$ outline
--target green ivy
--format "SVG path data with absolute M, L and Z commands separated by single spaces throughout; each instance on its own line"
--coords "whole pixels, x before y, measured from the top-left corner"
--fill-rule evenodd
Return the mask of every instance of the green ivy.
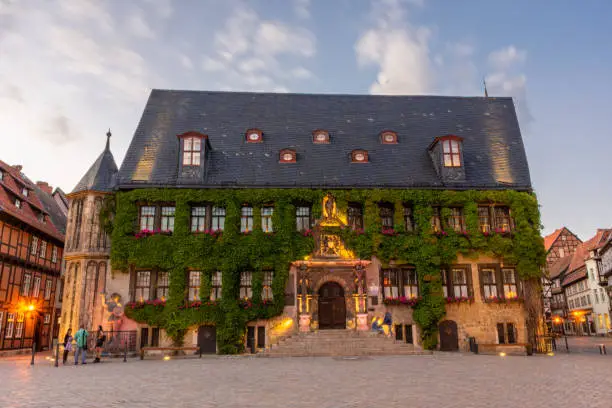
M 220 352 L 230 354 L 243 352 L 245 325 L 252 320 L 269 318 L 281 314 L 284 306 L 284 294 L 290 263 L 312 253 L 314 249 L 314 239 L 295 231 L 295 209 L 299 204 L 312 203 L 315 218 L 321 217 L 321 202 L 328 191 L 308 189 L 141 189 L 116 193 L 114 205 L 104 206 L 115 210 L 111 257 L 114 270 L 128 271 L 131 265 L 141 268 L 155 268 L 170 272 L 169 298 L 165 306 L 147 305 L 136 309 L 126 308 L 127 315 L 134 320 L 163 328 L 176 343 L 180 343 L 189 327 L 206 323 L 216 325 Z M 422 299 L 415 308 L 414 318 L 421 329 L 424 348 L 436 347 L 437 326 L 446 311 L 439 275 L 440 266 L 454 263 L 458 254 L 469 256 L 487 254 L 503 258 L 506 264 L 514 264 L 523 280 L 538 278 L 546 255 L 540 233 L 539 212 L 536 197 L 531 193 L 511 191 L 448 191 L 426 190 L 356 189 L 329 191 L 336 199 L 339 212 L 345 213 L 349 202 L 363 202 L 365 231 L 360 234 L 346 228 L 328 228 L 343 237 L 347 247 L 363 260 L 376 256 L 384 265 L 391 260 L 413 264 L 418 273 Z M 173 235 L 157 235 L 138 239 L 134 237 L 138 220 L 138 203 L 176 202 L 175 229 Z M 486 237 L 478 231 L 477 203 L 501 203 L 510 206 L 515 223 L 514 233 L 510 236 L 493 235 Z M 205 203 L 226 207 L 225 229 L 221 236 L 195 235 L 190 232 L 190 208 L 193 203 Z M 186 272 L 188 268 L 204 271 L 200 293 L 205 300 L 210 290 L 210 276 L 213 271 L 222 271 L 222 297 L 219 304 L 203 305 L 198 308 L 185 308 L 186 288 Z M 447 230 L 448 236 L 438 237 L 431 232 L 432 205 L 441 206 L 443 219 L 448 213 L 447 207 L 462 205 L 469 233 L 467 237 Z M 253 270 L 253 306 L 245 309 L 238 301 L 240 271 Z M 382 235 L 378 207 L 379 202 L 395 203 L 395 235 Z M 254 231 L 248 235 L 240 234 L 240 209 L 245 202 L 254 208 Z M 274 270 L 273 289 L 274 303 L 265 306 L 261 300 L 263 270 Z M 266 234 L 261 231 L 259 209 L 272 202 L 274 206 L 273 220 L 274 234 Z M 405 232 L 403 220 L 403 203 L 412 204 L 416 231 Z

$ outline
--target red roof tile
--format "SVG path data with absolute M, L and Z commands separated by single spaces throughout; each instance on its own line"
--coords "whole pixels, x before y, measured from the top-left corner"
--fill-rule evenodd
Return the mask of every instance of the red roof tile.
M 544 237 L 544 242 L 545 250 L 548 251 L 552 246 L 559 236 L 565 227 L 563 227 L 556 230 L 552 233 Z
M 47 215 L 44 223 L 38 220 L 38 213 L 48 214 L 37 194 L 46 194 L 39 189 L 17 169 L 0 160 L 0 169 L 3 173 L 3 177 L 0 183 L 0 212 L 4 212 L 21 221 L 63 242 L 65 238 L 61 231 L 61 226 L 55 226 L 51 218 Z M 23 196 L 22 191 L 23 186 L 29 188 L 28 197 Z M 18 198 L 22 204 L 20 209 L 15 206 L 15 199 Z
M 611 233 L 612 229 L 598 229 L 596 234 L 590 239 L 578 245 L 575 252 L 571 257 L 571 261 L 567 270 L 568 272 L 563 280 L 563 286 L 586 277 L 585 261 L 589 256 L 590 251 L 601 247 L 605 244 Z

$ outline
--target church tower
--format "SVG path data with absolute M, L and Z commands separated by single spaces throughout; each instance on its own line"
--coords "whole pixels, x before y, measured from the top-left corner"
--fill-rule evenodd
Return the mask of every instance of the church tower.
M 68 196 L 70 204 L 66 234 L 65 257 L 65 271 L 60 336 L 60 340 L 70 327 L 74 334 L 82 324 L 88 331 L 94 330 L 101 324 L 105 330 L 104 313 L 107 277 L 110 273 L 110 240 L 100 219 L 100 210 L 102 209 L 105 197 L 111 194 L 114 186 L 118 169 L 110 149 L 110 141 L 111 133 L 109 129 L 104 150 Z

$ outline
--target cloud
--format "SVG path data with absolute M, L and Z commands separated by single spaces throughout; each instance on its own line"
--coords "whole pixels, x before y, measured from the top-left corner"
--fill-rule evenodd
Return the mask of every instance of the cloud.
M 182 66 L 187 69 L 191 71 L 194 67 L 192 60 L 187 56 L 183 54 L 182 53 L 179 57 L 179 60 Z
M 214 34 L 214 49 L 202 58 L 202 69 L 218 77 L 223 89 L 261 91 L 269 91 L 273 90 L 288 91 L 285 81 L 306 80 L 312 77 L 306 68 L 293 72 L 290 67 L 295 61 L 312 58 L 316 53 L 316 37 L 306 28 L 286 24 L 280 21 L 263 19 L 252 9 L 243 7 L 234 9 L 225 22 L 224 26 Z
M 496 51 L 491 52 L 488 58 L 489 64 L 493 67 L 497 69 L 507 69 L 513 65 L 517 64 L 521 64 L 525 62 L 527 55 L 526 50 L 519 50 L 513 45 L 511 45 Z
M 291 76 L 297 79 L 309 79 L 313 77 L 313 76 L 312 72 L 303 67 L 299 67 L 292 69 L 290 72 Z
M 38 138 L 56 144 L 62 145 L 79 138 L 78 132 L 75 130 L 74 125 L 69 118 L 62 114 L 57 114 L 49 119 L 44 125 L 40 132 L 36 134 Z
M 163 19 L 167 19 L 172 16 L 174 11 L 172 3 L 173 3 L 173 0 L 143 0 L 147 7 L 152 7 L 154 11 L 159 17 Z
M 130 15 L 127 19 L 126 23 L 129 31 L 135 36 L 147 39 L 152 39 L 156 36 L 153 30 L 148 24 L 145 19 L 141 11 L 136 11 Z
M 370 92 L 374 94 L 420 94 L 429 92 L 432 79 L 431 74 L 431 63 L 429 55 L 429 39 L 431 32 L 427 27 L 413 27 L 407 21 L 408 5 L 420 5 L 420 2 L 408 2 L 397 0 L 381 0 L 373 2 L 375 26 L 365 31 L 356 42 L 355 49 L 358 64 L 363 67 L 376 66 L 378 71 L 376 81 L 370 85 Z
M 294 11 L 297 17 L 304 19 L 306 19 L 310 17 L 310 0 L 293 0 L 293 5 Z

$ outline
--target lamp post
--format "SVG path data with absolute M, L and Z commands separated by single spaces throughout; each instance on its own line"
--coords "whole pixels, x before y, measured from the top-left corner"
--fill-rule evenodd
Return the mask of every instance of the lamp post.
M 33 303 L 31 303 L 25 308 L 29 316 L 32 320 L 33 328 L 32 353 L 31 364 L 29 365 L 34 365 L 36 349 L 37 343 L 36 345 L 37 335 L 37 325 L 35 321 L 36 307 Z

